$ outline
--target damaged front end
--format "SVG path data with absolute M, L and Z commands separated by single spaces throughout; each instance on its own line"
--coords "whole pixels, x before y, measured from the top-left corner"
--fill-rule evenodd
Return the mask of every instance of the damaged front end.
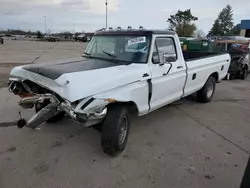
M 81 124 L 87 127 L 97 124 L 103 120 L 107 113 L 106 105 L 108 104 L 108 101 L 101 99 L 96 99 L 92 97 L 83 99 L 76 102 L 72 103 L 62 98 L 56 94 L 32 82 L 26 80 L 18 79 L 10 79 L 9 88 L 10 92 L 20 96 L 22 98 L 18 103 L 22 108 L 27 109 L 33 108 L 40 104 L 46 104 L 44 105 L 39 105 L 43 107 L 34 115 L 27 121 L 24 119 L 20 119 L 17 123 L 18 128 L 22 128 L 25 126 L 34 129 L 36 128 L 44 122 L 55 116 L 59 113 L 64 112 L 76 122 Z

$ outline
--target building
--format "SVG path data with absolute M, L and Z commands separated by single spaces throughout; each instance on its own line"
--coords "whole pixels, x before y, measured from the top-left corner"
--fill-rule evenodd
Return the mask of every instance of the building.
M 246 37 L 250 38 L 250 20 L 241 20 L 241 25 L 240 23 L 241 30 L 240 35 Z

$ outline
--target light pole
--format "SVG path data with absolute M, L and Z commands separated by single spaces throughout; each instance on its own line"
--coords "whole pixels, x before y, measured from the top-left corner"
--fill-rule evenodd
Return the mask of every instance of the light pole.
M 107 28 L 107 18 L 108 14 L 107 16 L 108 12 L 108 0 L 106 0 L 106 4 L 105 2 L 106 8 L 106 30 Z
M 44 16 L 44 25 L 45 29 L 44 27 L 45 31 L 45 36 L 47 32 L 47 27 L 46 29 L 47 25 L 46 27 L 47 23 L 46 24 L 47 21 L 46 16 Z

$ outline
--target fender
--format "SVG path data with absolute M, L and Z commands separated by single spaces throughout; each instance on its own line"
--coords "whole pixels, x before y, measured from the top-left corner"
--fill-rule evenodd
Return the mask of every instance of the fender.
M 151 97 L 150 92 L 150 88 L 147 80 L 143 81 L 137 81 L 124 86 L 119 87 L 105 92 L 88 97 L 79 102 L 75 110 L 82 113 L 86 113 L 86 114 L 102 110 L 104 108 L 110 103 L 117 102 L 133 102 L 136 106 L 138 111 L 138 115 L 141 116 L 147 114 L 150 108 L 149 109 L 148 101 L 149 103 Z

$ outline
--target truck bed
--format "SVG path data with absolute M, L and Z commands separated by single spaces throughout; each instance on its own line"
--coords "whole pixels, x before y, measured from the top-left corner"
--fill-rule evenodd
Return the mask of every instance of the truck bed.
M 220 53 L 212 52 L 200 52 L 196 51 L 198 52 L 194 51 L 182 51 L 184 59 L 186 60 L 184 61 L 190 61 L 199 59 L 204 58 L 213 57 L 213 56 L 225 54 L 224 52 Z

